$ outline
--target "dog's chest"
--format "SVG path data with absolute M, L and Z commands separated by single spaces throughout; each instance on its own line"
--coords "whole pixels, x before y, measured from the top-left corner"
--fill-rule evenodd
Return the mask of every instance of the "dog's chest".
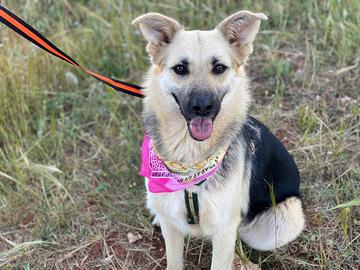
M 161 194 L 147 193 L 147 205 L 151 212 L 155 215 L 157 219 L 165 219 L 170 222 L 185 234 L 207 236 L 211 236 L 217 231 L 227 227 L 229 223 L 240 220 L 240 212 L 247 207 L 247 198 L 243 189 L 241 179 L 227 179 L 226 185 L 221 185 L 217 188 L 211 188 L 207 189 L 203 187 L 194 187 L 188 191 L 197 193 L 199 210 L 199 224 L 189 224 L 187 214 L 184 191 L 170 193 Z

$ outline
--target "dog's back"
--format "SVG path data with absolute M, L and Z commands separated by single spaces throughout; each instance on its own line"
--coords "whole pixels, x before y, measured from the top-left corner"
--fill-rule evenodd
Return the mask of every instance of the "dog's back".
M 292 196 L 299 197 L 300 176 L 296 165 L 293 159 L 282 144 L 269 130 L 263 123 L 250 116 L 244 124 L 241 130 L 242 137 L 246 142 L 248 149 L 246 155 L 247 164 L 251 165 L 250 196 L 249 210 L 246 216 L 247 220 L 251 221 L 260 213 Z
M 251 172 L 249 190 L 249 202 L 247 214 L 243 213 L 240 229 L 240 237 L 252 247 L 259 250 L 270 250 L 282 246 L 295 239 L 303 229 L 305 222 L 300 195 L 300 176 L 296 165 L 293 159 L 282 144 L 270 131 L 267 127 L 253 117 L 249 116 L 243 125 L 238 136 L 241 141 L 245 142 L 246 146 L 245 165 L 251 168 Z

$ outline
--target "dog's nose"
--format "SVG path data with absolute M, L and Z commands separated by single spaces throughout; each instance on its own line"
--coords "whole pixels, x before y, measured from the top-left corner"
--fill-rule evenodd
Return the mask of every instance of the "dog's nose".
M 190 108 L 191 112 L 194 116 L 209 117 L 215 116 L 217 114 L 218 110 L 219 103 L 215 95 L 211 93 L 207 93 L 205 94 L 197 95 L 193 95 L 193 96 L 190 100 Z

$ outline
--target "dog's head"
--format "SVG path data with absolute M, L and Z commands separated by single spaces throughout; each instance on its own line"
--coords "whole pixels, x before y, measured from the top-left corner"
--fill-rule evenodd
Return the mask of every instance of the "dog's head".
M 147 47 L 153 66 L 150 70 L 145 86 L 146 102 L 163 122 L 170 121 L 169 114 L 173 121 L 186 123 L 191 137 L 198 141 L 206 140 L 211 137 L 215 130 L 219 133 L 223 132 L 227 125 L 237 114 L 246 113 L 250 98 L 248 93 L 245 74 L 242 67 L 245 61 L 252 51 L 252 45 L 262 19 L 267 19 L 263 13 L 254 13 L 247 11 L 240 11 L 223 20 L 213 31 L 187 31 L 176 21 L 163 15 L 155 13 L 149 13 L 141 16 L 134 20 L 133 24 L 139 24 L 141 31 L 148 43 Z M 220 117 L 219 124 L 214 125 Z

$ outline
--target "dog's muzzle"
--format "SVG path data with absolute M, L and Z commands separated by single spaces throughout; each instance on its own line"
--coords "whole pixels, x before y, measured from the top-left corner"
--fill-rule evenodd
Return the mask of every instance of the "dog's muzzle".
M 192 90 L 189 95 L 186 96 L 183 101 L 179 103 L 180 108 L 182 113 L 187 121 L 190 134 L 192 138 L 199 141 L 203 141 L 207 139 L 211 136 L 213 129 L 213 122 L 220 110 L 221 106 L 221 100 L 212 92 L 204 90 Z

